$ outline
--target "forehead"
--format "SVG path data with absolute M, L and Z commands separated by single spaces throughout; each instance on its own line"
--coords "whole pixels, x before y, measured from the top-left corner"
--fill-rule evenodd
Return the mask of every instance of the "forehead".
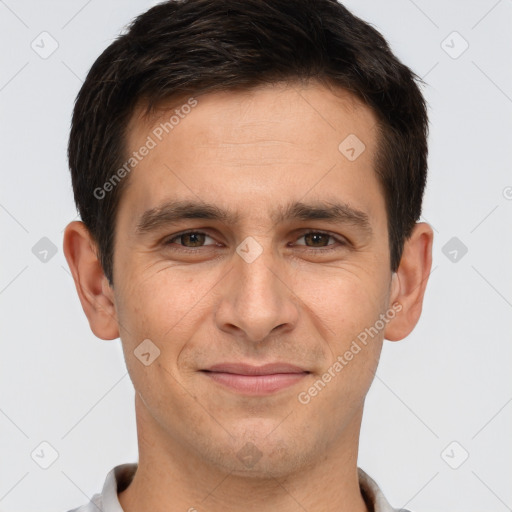
M 362 136 L 368 137 L 374 134 L 365 133 L 376 125 L 376 118 L 372 110 L 354 95 L 346 90 L 311 81 L 306 84 L 291 82 L 281 82 L 244 89 L 217 91 L 198 96 L 183 94 L 161 102 L 149 113 L 145 112 L 146 105 L 142 100 L 135 109 L 127 130 L 127 146 L 133 150 L 146 135 L 152 134 L 159 142 L 168 135 L 180 136 L 180 132 L 194 132 L 194 141 L 188 141 L 195 146 L 230 142 L 222 139 L 236 135 L 236 142 L 256 143 L 255 137 L 271 138 L 274 133 L 306 148 L 312 147 L 320 149 L 319 139 L 324 139 L 323 130 L 342 136 L 345 130 L 350 127 Z M 187 122 L 183 128 L 185 118 Z
M 136 111 L 127 130 L 128 156 L 145 145 L 152 147 L 130 173 L 128 186 L 122 199 L 120 208 L 128 202 L 133 223 L 146 210 L 167 202 L 170 196 L 219 204 L 224 208 L 264 219 L 267 205 L 274 208 L 302 198 L 321 199 L 323 194 L 341 194 L 341 199 L 359 209 L 377 215 L 384 206 L 384 199 L 372 197 L 381 193 L 374 169 L 378 121 L 372 111 L 350 93 L 313 83 L 306 86 L 295 84 L 273 84 L 242 91 L 215 92 L 196 97 L 180 96 L 160 107 L 156 115 L 144 118 L 142 107 Z

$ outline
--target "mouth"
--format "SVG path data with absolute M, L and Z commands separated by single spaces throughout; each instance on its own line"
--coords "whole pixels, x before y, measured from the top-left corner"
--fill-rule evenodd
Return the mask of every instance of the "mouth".
M 200 371 L 207 377 L 225 388 L 239 393 L 249 395 L 268 395 L 293 385 L 305 378 L 310 372 L 296 366 L 285 363 L 274 363 L 258 366 L 236 363 L 222 363 Z

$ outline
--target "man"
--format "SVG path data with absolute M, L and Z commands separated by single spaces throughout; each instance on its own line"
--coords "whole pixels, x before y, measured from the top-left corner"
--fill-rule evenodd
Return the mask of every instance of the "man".
M 364 400 L 375 374 L 384 338 L 395 342 L 407 336 L 418 321 L 431 264 L 433 230 L 419 220 L 427 166 L 427 117 L 425 103 L 411 71 L 393 56 L 381 35 L 333 0 L 184 0 L 160 4 L 141 16 L 96 60 L 76 100 L 69 144 L 69 158 L 75 197 L 82 221 L 68 224 L 63 245 L 85 314 L 95 335 L 106 340 L 121 338 L 126 364 L 134 386 L 140 461 L 112 469 L 101 492 L 79 510 L 112 512 L 239 511 L 381 512 L 393 510 L 374 481 L 356 465 Z

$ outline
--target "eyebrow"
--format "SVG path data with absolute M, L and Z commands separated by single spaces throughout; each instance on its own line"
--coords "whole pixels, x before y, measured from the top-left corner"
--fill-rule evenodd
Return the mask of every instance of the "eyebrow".
M 224 209 L 214 204 L 185 200 L 167 201 L 158 207 L 147 210 L 141 216 L 136 229 L 136 233 L 143 234 L 157 230 L 167 225 L 187 219 L 201 219 L 217 221 L 230 225 L 238 224 L 241 218 L 239 213 Z M 297 220 L 308 221 L 323 220 L 335 223 L 354 225 L 370 237 L 373 233 L 368 215 L 364 212 L 354 208 L 343 202 L 335 201 L 318 201 L 307 203 L 296 201 L 273 211 L 270 216 L 271 220 L 276 224 Z

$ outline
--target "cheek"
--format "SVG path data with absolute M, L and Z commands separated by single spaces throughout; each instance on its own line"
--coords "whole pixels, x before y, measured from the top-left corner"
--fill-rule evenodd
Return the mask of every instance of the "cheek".
M 309 319 L 315 319 L 315 328 L 325 342 L 326 358 L 318 378 L 321 382 L 312 383 L 314 389 L 310 388 L 306 389 L 303 398 L 315 403 L 314 407 L 326 407 L 332 410 L 333 430 L 340 417 L 346 415 L 347 408 L 354 411 L 359 408 L 370 386 L 379 361 L 383 340 L 383 328 L 376 333 L 372 328 L 385 309 L 388 288 L 385 273 L 380 274 L 377 266 L 375 272 L 362 272 L 360 268 L 346 265 L 343 269 L 338 269 L 328 277 L 303 280 L 300 297 L 307 297 L 306 304 L 309 309 Z
M 133 272 L 127 272 L 123 288 L 120 292 L 118 299 L 119 306 L 118 311 L 123 320 L 135 330 L 147 330 L 156 337 L 160 337 L 171 328 L 181 318 L 189 311 L 200 293 L 200 282 L 180 272 L 164 268 L 159 268 L 155 265 L 151 268 L 144 270 L 138 269 Z
M 388 288 L 388 284 L 383 275 L 378 275 L 378 271 L 369 272 L 367 266 L 363 269 L 352 265 L 347 265 L 342 268 L 328 269 L 314 275 L 303 273 L 301 279 L 295 282 L 294 289 L 302 300 L 303 307 L 316 324 L 316 328 L 332 346 L 341 349 L 362 331 L 375 323 L 386 304 Z
M 324 416 L 324 428 L 334 436 L 340 433 L 360 410 L 373 379 L 378 364 L 383 342 L 383 330 L 376 333 L 367 334 L 385 308 L 385 286 L 374 279 L 364 280 L 359 273 L 339 273 L 336 277 L 307 287 L 309 299 L 308 305 L 315 314 L 309 317 L 318 319 L 317 331 L 322 333 L 326 343 L 327 357 L 320 371 L 301 392 L 296 399 L 303 405 L 309 416 Z
M 116 303 L 125 361 L 132 383 L 146 405 L 155 412 L 161 408 L 166 400 L 172 402 L 173 410 L 187 413 L 182 408 L 184 403 L 190 404 L 190 395 L 184 387 L 177 383 L 182 380 L 177 369 L 177 362 L 181 352 L 194 332 L 193 325 L 199 311 L 197 303 L 204 294 L 203 289 L 198 289 L 196 280 L 179 272 L 161 271 L 155 268 L 151 270 L 140 271 L 134 279 L 135 273 L 124 273 L 125 278 L 118 288 Z M 170 389 L 174 390 L 172 394 L 166 393 Z
M 126 272 L 124 281 L 119 288 L 119 296 L 116 296 L 116 305 L 125 355 L 129 359 L 139 344 L 146 339 L 150 339 L 160 350 L 159 361 L 170 370 L 175 367 L 180 353 L 187 344 L 197 328 L 198 320 L 208 307 L 208 293 L 219 279 L 215 272 L 194 275 L 190 269 L 172 269 L 162 265 L 156 265 L 143 271 Z

